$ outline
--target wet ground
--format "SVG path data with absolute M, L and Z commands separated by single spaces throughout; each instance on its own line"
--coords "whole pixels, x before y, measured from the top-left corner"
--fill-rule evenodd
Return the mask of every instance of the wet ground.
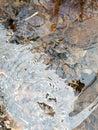
M 66 121 L 59 122 L 60 120 L 67 119 L 67 116 L 66 118 L 62 116 L 62 111 L 66 112 L 68 106 L 71 110 L 67 112 L 71 117 L 75 116 L 86 108 L 95 100 L 98 95 L 98 77 L 97 73 L 98 69 L 98 61 L 97 63 L 98 55 L 98 15 L 97 7 L 92 10 L 88 7 L 86 2 L 84 10 L 85 12 L 82 17 L 82 23 L 79 15 L 79 4 L 74 5 L 78 8 L 74 8 L 69 2 L 65 3 L 60 3 L 61 5 L 58 9 L 57 13 L 55 13 L 55 4 L 51 0 L 46 2 L 42 0 L 40 2 L 36 1 L 31 1 L 32 7 L 27 0 L 21 2 L 17 1 L 10 4 L 9 1 L 1 2 L 2 7 L 0 12 L 1 14 L 1 23 L 3 23 L 8 30 L 7 30 L 1 25 L 0 33 L 1 31 L 0 40 L 0 77 L 1 81 L 0 85 L 1 89 L 0 94 L 4 92 L 3 96 L 4 102 L 3 104 L 7 104 L 8 111 L 3 108 L 7 107 L 2 107 L 2 102 L 0 107 L 4 109 L 3 116 L 6 111 L 8 112 L 1 121 L 1 129 L 7 129 L 7 123 L 11 122 L 7 115 L 8 113 L 12 115 L 15 121 L 21 124 L 18 128 L 12 123 L 10 127 L 13 129 L 29 129 L 33 130 L 42 128 L 47 130 L 50 129 L 56 130 L 59 129 L 65 129 L 64 125 L 69 127 L 74 128 L 70 125 L 66 124 Z M 97 130 L 98 126 L 98 116 L 97 118 L 98 111 L 97 107 L 92 114 L 88 114 L 89 117 L 85 120 L 76 128 L 73 130 Z M 65 86 L 69 88 L 67 95 L 62 92 Z M 72 122 L 73 126 L 75 125 L 76 119 Z M 41 109 L 44 110 L 43 116 L 41 113 Z M 41 119 L 37 120 L 40 116 L 43 120 L 43 122 Z M 49 84 L 53 87 L 49 89 Z M 42 90 L 41 94 L 38 89 Z M 43 89 L 43 85 L 47 87 Z M 73 103 L 73 99 L 77 99 Z M 83 118 L 80 116 L 80 121 Z M 72 105 L 73 109 L 69 107 Z M 40 78 L 43 77 L 44 81 Z M 2 100 L 2 94 L 0 97 Z M 48 114 L 51 117 L 47 117 Z M 63 109 L 66 108 L 66 111 Z M 55 87 L 55 83 L 57 84 Z M 20 115 L 17 113 L 21 113 Z M 33 122 L 33 126 L 31 125 Z

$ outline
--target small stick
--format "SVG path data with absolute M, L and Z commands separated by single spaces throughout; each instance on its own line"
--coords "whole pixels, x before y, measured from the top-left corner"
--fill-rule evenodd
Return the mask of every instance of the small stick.
M 24 19 L 24 21 L 26 21 L 35 16 L 39 13 L 37 12 L 35 12 L 35 13 L 28 17 L 29 18 Z

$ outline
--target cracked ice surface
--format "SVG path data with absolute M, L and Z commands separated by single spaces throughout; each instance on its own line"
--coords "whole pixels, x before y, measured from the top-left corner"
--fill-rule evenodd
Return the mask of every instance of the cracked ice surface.
M 7 32 L 1 24 L 0 27 L 0 71 L 3 75 L 0 79 L 0 88 L 4 89 L 5 92 L 7 96 L 8 108 L 8 112 L 10 112 L 13 116 L 15 120 L 22 123 L 23 125 L 23 130 L 41 130 L 39 129 L 46 130 L 71 130 L 80 124 L 83 120 L 87 118 L 98 105 L 98 101 L 97 97 L 96 100 L 89 106 L 81 112 L 73 117 L 69 117 L 69 113 L 73 110 L 73 106 L 74 102 L 78 97 L 74 95 L 74 90 L 64 82 L 64 80 L 60 78 L 56 74 L 54 70 L 46 70 L 46 66 L 47 65 L 43 64 L 43 61 L 39 61 L 40 57 L 41 54 L 36 53 L 32 54 L 29 50 L 33 47 L 30 45 L 19 45 L 11 44 L 6 42 L 9 37 L 7 36 Z M 55 112 L 54 116 L 47 115 L 47 111 L 53 111 Z M 46 106 L 42 106 L 42 109 L 38 104 L 38 102 L 45 104 L 47 104 Z M 56 99 L 56 101 L 54 100 L 49 100 L 50 97 L 52 99 Z M 48 98 L 46 96 L 48 94 L 49 98 Z

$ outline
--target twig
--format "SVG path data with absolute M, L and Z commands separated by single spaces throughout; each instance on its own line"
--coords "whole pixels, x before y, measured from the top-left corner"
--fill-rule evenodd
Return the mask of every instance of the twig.
M 23 20 L 26 21 L 30 19 L 38 14 L 38 12 L 35 12 L 35 13 Z

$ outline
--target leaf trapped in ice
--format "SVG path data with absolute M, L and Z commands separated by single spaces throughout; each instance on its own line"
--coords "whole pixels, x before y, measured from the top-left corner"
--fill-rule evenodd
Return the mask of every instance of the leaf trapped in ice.
M 41 103 L 42 102 L 38 102 L 38 103 L 40 107 L 45 113 L 46 114 L 51 115 L 49 116 L 54 116 L 55 112 L 53 108 L 49 105 L 43 102 Z

